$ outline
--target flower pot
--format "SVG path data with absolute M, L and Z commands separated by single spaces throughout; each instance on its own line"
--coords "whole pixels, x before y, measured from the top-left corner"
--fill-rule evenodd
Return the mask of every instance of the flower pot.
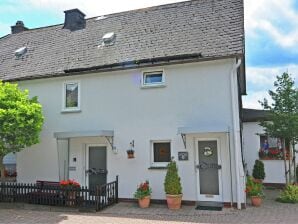
M 177 195 L 173 195 L 167 194 L 166 196 L 168 208 L 172 210 L 176 210 L 181 208 L 182 194 Z
M 134 158 L 134 153 L 127 153 L 128 157 L 128 159 L 130 159 Z
M 253 206 L 259 207 L 262 203 L 262 198 L 258 196 L 251 196 L 251 202 Z
M 141 199 L 138 199 L 138 203 L 140 208 L 148 208 L 150 204 L 150 202 L 151 196 L 147 196 Z

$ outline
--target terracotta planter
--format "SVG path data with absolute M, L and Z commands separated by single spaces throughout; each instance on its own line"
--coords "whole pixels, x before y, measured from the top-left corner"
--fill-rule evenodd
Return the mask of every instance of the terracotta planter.
M 141 199 L 138 199 L 138 203 L 140 208 L 148 208 L 150 204 L 150 202 L 151 196 L 147 196 Z
M 130 159 L 134 158 L 134 153 L 127 153 L 128 157 L 128 159 Z
M 262 202 L 262 198 L 258 196 L 251 196 L 251 201 L 252 205 L 257 207 L 261 206 Z
M 180 209 L 181 208 L 182 194 L 176 195 L 171 195 L 167 194 L 166 196 L 168 208 L 174 210 Z
M 130 159 L 134 158 L 134 150 L 127 150 L 127 155 L 129 160 Z

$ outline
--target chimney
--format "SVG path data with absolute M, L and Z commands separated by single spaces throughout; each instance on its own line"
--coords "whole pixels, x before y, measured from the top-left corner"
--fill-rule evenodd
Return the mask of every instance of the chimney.
M 68 29 L 72 31 L 78 30 L 80 29 L 84 29 L 86 25 L 86 22 L 84 18 L 85 16 L 84 12 L 83 14 L 79 9 L 70 9 L 72 10 L 68 10 L 64 11 L 65 15 L 64 29 Z
M 25 27 L 23 21 L 17 21 L 15 25 L 13 26 L 11 26 L 11 33 L 14 34 L 22 32 L 26 30 L 27 30 L 29 29 Z

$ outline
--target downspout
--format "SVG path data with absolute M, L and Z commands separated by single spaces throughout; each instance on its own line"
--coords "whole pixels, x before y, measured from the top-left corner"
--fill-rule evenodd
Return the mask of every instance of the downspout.
M 239 123 L 237 117 L 239 116 L 238 109 L 238 99 L 238 95 L 236 91 L 237 83 L 237 70 L 241 64 L 241 59 L 238 59 L 237 63 L 236 64 L 233 68 L 231 72 L 231 83 L 230 87 L 231 89 L 232 109 L 233 130 L 233 134 L 235 159 L 235 163 L 236 181 L 237 209 L 241 210 L 241 200 L 240 183 L 240 179 L 239 160 L 239 154 L 238 149 L 241 147 L 239 143 L 240 132 Z

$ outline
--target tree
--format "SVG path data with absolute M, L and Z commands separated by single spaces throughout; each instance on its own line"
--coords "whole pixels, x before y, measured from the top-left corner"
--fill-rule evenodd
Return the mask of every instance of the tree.
M 164 187 L 166 194 L 174 195 L 178 195 L 182 193 L 182 188 L 179 175 L 178 173 L 178 169 L 175 161 L 174 160 L 170 160 L 172 161 L 167 165 L 167 171 L 164 183 Z
M 23 91 L 19 89 L 17 84 L 5 83 L 0 81 L 0 163 L 2 164 L 3 156 L 10 152 L 16 152 L 21 150 L 26 147 L 30 146 L 39 142 L 39 135 L 42 129 L 43 122 L 44 118 L 42 114 L 42 107 L 39 103 L 36 97 L 30 98 L 28 89 Z
M 283 151 L 285 164 L 286 180 L 287 183 L 291 182 L 292 175 L 291 174 L 291 168 L 287 172 L 286 163 L 286 152 L 285 148 L 289 149 L 289 167 L 291 167 L 291 163 L 291 159 L 293 159 L 294 166 L 294 170 L 296 169 L 295 162 L 295 150 L 294 148 L 298 141 L 298 90 L 295 86 L 295 82 L 288 73 L 283 73 L 282 76 L 277 76 L 277 79 L 274 83 L 275 90 L 269 90 L 269 94 L 273 102 L 269 103 L 267 98 L 260 102 L 264 109 L 269 111 L 268 121 L 262 121 L 260 126 L 263 126 L 265 131 L 269 136 L 282 139 L 284 140 L 283 145 Z
M 255 179 L 264 180 L 266 175 L 265 174 L 264 163 L 260 160 L 255 160 L 255 165 L 254 163 L 253 171 L 252 175 Z

